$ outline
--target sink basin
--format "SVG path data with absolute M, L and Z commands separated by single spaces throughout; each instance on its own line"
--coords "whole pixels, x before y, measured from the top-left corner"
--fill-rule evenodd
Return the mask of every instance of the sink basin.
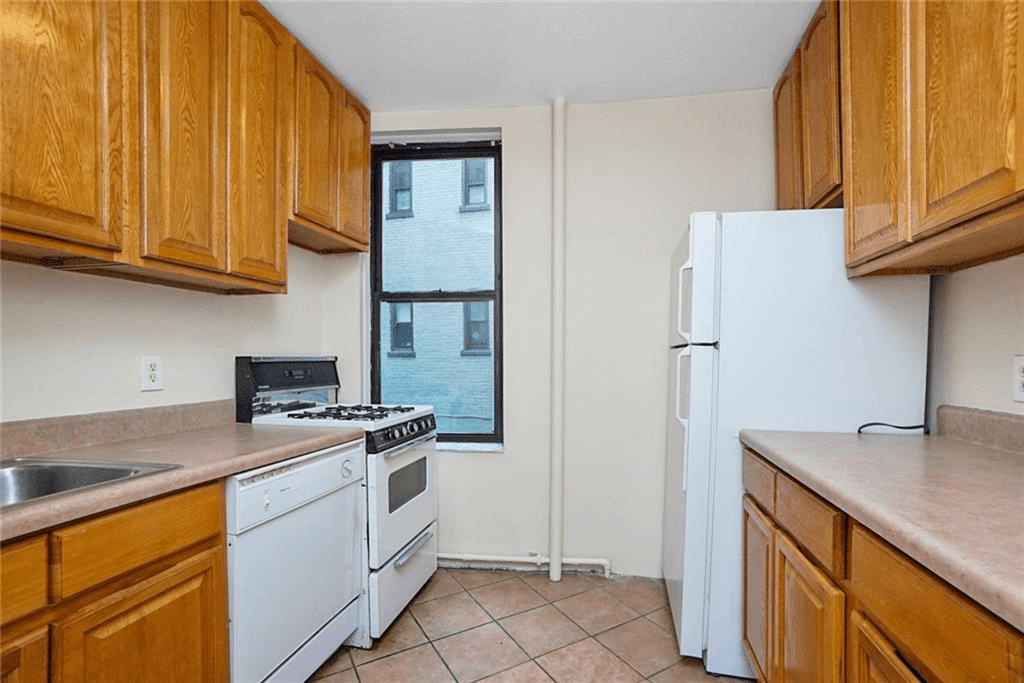
M 175 464 L 134 463 L 106 461 L 72 460 L 33 458 L 17 458 L 0 462 L 0 509 L 82 489 L 181 467 Z

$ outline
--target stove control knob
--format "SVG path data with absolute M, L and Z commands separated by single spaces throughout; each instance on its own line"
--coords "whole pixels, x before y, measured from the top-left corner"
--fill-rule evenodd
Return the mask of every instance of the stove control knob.
M 410 433 L 415 433 L 419 431 L 419 427 L 418 423 L 414 421 L 409 424 L 409 429 Z
M 348 478 L 352 476 L 353 471 L 353 467 L 351 461 L 347 460 L 342 463 L 341 469 L 343 478 Z

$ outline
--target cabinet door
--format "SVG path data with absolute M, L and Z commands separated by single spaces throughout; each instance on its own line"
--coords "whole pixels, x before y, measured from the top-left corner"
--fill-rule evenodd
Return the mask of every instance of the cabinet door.
M 0 683 L 48 683 L 48 631 L 45 626 L 4 645 L 0 655 Z
M 842 133 L 847 266 L 855 265 L 896 248 L 908 240 L 908 216 L 907 201 L 909 174 L 906 161 L 908 154 L 904 72 L 906 65 L 905 51 L 909 4 L 895 0 L 883 0 L 876 2 L 844 2 L 840 5 L 843 127 Z
M 802 131 L 803 207 L 810 208 L 827 206 L 835 201 L 842 189 L 841 157 L 839 123 L 839 70 L 837 0 L 824 0 L 811 20 L 800 47 L 800 97 L 802 108 Z
M 848 662 L 849 660 L 847 683 L 919 683 L 920 679 L 899 659 L 893 646 L 863 615 L 856 611 L 851 613 L 849 627 Z
M 340 209 L 339 196 L 342 165 L 340 145 L 340 127 L 344 102 L 344 92 L 335 78 L 301 46 L 296 45 L 296 60 L 295 158 L 294 163 L 295 180 L 293 210 L 296 216 L 317 225 L 337 231 L 340 225 Z
M 139 4 L 141 28 L 140 55 L 140 78 L 144 108 L 142 144 L 143 219 L 141 249 L 142 256 L 224 272 L 227 266 L 225 244 L 226 154 L 226 121 L 227 3 L 182 0 L 171 2 L 143 2 Z
M 122 93 L 121 2 L 67 2 L 63 0 L 41 0 L 33 2 L 0 2 L 0 26 L 4 26 L 0 49 L 0 119 L 2 126 L 0 157 L 6 161 L 0 165 L 0 204 L 4 225 L 80 244 L 119 250 L 121 245 L 124 159 L 122 117 L 127 116 Z
M 826 575 L 809 561 L 784 533 L 777 532 L 775 536 L 775 567 L 777 644 L 775 649 L 776 663 L 776 681 L 790 683 L 841 683 L 843 672 L 842 660 L 844 648 L 844 594 Z
M 53 662 L 55 678 L 66 683 L 130 683 L 143 680 L 156 680 L 177 683 L 218 683 L 227 680 L 227 622 L 225 572 L 222 547 L 201 552 L 159 574 L 86 607 L 53 626 Z
M 775 86 L 774 97 L 777 209 L 782 210 L 803 208 L 802 137 L 800 86 L 800 58 L 798 49 Z
M 774 617 L 774 607 L 772 603 L 772 565 L 774 554 L 775 525 L 757 507 L 749 496 L 745 496 L 743 501 L 744 519 L 744 611 L 743 629 L 745 649 L 759 681 L 774 681 L 773 669 L 772 636 L 775 629 L 772 621 Z
M 1009 198 L 1024 189 L 1024 161 L 1021 132 L 1024 122 L 1024 47 L 1020 22 L 1024 2 L 971 1 L 912 2 L 910 32 L 911 56 L 910 100 L 913 180 L 912 184 L 911 231 L 914 238 L 946 228 L 959 220 Z
M 350 94 L 347 96 L 342 127 L 344 169 L 341 198 L 343 223 L 341 232 L 362 244 L 369 244 L 369 217 L 370 149 L 370 111 Z
M 228 79 L 230 90 L 228 113 L 229 162 L 228 233 L 230 237 L 230 271 L 234 273 L 271 282 L 284 283 L 288 214 L 290 210 L 290 193 L 286 178 L 291 124 L 291 80 L 293 73 L 290 34 L 256 2 L 231 4 L 228 39 L 230 47 Z

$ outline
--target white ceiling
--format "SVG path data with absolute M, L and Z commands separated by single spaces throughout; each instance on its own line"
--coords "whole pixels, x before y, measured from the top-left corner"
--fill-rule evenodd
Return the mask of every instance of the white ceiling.
M 263 0 L 270 11 L 375 112 L 431 110 L 541 105 L 560 93 L 570 103 L 643 99 L 772 87 L 787 62 L 819 0 L 774 1 L 682 0 L 656 2 L 547 1 L 377 2 Z

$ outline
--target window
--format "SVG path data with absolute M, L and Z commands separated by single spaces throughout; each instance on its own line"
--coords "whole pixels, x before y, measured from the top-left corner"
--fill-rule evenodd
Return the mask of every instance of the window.
M 502 395 L 500 143 L 374 145 L 371 170 L 372 230 L 371 251 L 371 400 L 387 404 L 432 405 L 435 411 L 439 441 L 501 442 L 503 435 Z M 407 213 L 396 215 L 396 187 L 408 187 Z M 462 211 L 468 201 L 477 209 Z M 416 188 L 410 183 L 415 172 Z
M 473 301 L 464 303 L 463 318 L 463 346 L 462 355 L 490 355 L 490 306 L 488 301 Z
M 390 304 L 390 316 L 391 320 L 390 337 L 390 348 L 389 357 L 415 357 L 413 342 L 413 311 L 411 302 L 396 302 Z
M 413 216 L 412 207 L 412 165 L 410 161 L 398 161 L 390 164 L 389 191 L 390 201 L 387 219 L 404 218 L 409 218 Z
M 465 159 L 463 163 L 462 200 L 460 211 L 464 212 L 473 211 L 486 211 L 490 208 L 487 202 L 486 181 L 486 159 Z

